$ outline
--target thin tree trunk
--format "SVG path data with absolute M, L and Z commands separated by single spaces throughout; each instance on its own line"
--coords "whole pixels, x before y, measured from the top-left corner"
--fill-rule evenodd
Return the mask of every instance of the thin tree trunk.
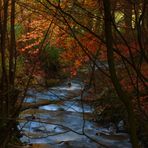
M 130 1 L 124 1 L 124 15 L 125 29 L 125 37 L 128 39 L 126 40 L 130 42 L 132 38 L 131 39 L 132 35 L 132 5 Z
M 3 4 L 4 6 L 4 10 L 1 10 L 1 28 L 2 26 L 1 33 L 1 64 L 2 70 L 1 83 L 1 87 L 2 89 L 7 86 L 7 75 L 6 68 L 6 64 L 5 60 L 6 62 L 5 56 L 6 44 L 6 40 L 7 26 L 8 10 L 8 2 L 9 0 L 4 1 L 6 0 L 4 0 Z
M 16 135 L 16 122 L 15 120 L 11 121 L 7 118 L 13 118 L 17 117 L 12 115 L 16 112 L 13 111 L 17 110 L 14 108 L 16 101 L 18 97 L 18 93 L 16 89 L 13 87 L 13 90 L 12 87 L 14 84 L 14 74 L 15 70 L 14 68 L 15 50 L 15 31 L 14 27 L 15 23 L 15 0 L 11 0 L 11 6 L 10 4 L 11 12 L 10 21 L 11 29 L 10 36 L 11 38 L 9 48 L 9 78 L 7 72 L 8 70 L 6 66 L 7 62 L 6 64 L 7 59 L 6 52 L 8 45 L 8 38 L 6 38 L 8 34 L 7 30 L 7 26 L 9 18 L 8 14 L 10 14 L 8 8 L 9 0 L 0 0 L 0 44 L 1 64 L 1 73 L 0 78 L 1 76 L 0 87 L 0 147 L 2 148 L 6 148 L 8 143 L 12 137 L 13 134 Z
M 1 0 L 1 6 L 3 6 L 0 11 L 1 13 L 0 12 L 1 16 L 0 18 L 1 24 L 0 22 L 1 28 L 0 33 L 1 39 L 0 41 L 1 45 L 0 43 L 1 61 L 1 74 L 0 89 L 1 103 L 0 114 L 2 118 L 5 118 L 7 113 L 7 104 L 8 106 L 7 102 L 8 84 L 7 77 L 6 60 L 6 46 L 7 42 L 6 41 L 7 27 L 8 11 L 8 0 L 7 1 L 3 1 Z M 3 123 L 3 120 L 0 122 Z
M 16 44 L 15 37 L 15 0 L 11 0 L 11 22 L 10 20 L 11 26 L 11 38 L 10 42 L 9 57 L 9 83 L 12 87 L 14 84 L 14 77 L 15 77 L 14 75 L 15 69 L 14 65 L 15 67 L 14 61 L 15 63 L 15 55 L 16 47 L 15 42 Z

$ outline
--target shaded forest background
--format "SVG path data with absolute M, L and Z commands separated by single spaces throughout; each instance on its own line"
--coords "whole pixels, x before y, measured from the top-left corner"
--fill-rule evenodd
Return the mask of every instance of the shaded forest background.
M 100 122 L 99 112 L 103 107 L 104 113 L 101 117 L 104 120 L 109 117 L 110 118 L 105 120 L 111 120 L 115 122 L 119 121 L 123 119 L 127 122 L 128 130 L 130 134 L 132 144 L 134 148 L 139 148 L 139 137 L 141 137 L 143 142 L 147 141 L 148 125 L 148 85 L 148 15 L 148 4 L 147 0 L 130 1 L 118 0 L 97 0 L 99 1 L 87 0 L 31 0 L 33 1 L 26 0 L 0 0 L 0 69 L 0 145 L 5 148 L 11 142 L 15 140 L 19 132 L 16 127 L 18 116 L 21 110 L 22 104 L 26 95 L 28 88 L 43 86 L 48 87 L 55 85 L 66 78 L 72 79 L 76 77 L 83 79 L 94 95 L 94 98 L 89 98 L 95 106 L 95 118 Z M 107 90 L 102 98 L 97 97 L 103 90 Z M 118 117 L 114 116 L 118 111 Z

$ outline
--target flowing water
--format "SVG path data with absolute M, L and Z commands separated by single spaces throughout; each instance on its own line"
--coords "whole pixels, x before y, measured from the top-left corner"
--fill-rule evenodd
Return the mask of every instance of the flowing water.
M 34 90 L 29 91 L 30 97 L 25 98 L 25 102 L 32 103 L 36 103 L 40 101 L 48 101 L 46 100 L 52 101 L 52 104 L 37 107 L 39 108 L 24 110 L 20 115 L 21 120 L 20 121 L 19 128 L 21 129 L 23 136 L 21 139 L 22 141 L 34 145 L 31 147 L 38 148 L 95 148 L 99 148 L 104 147 L 98 144 L 99 143 L 105 145 L 110 148 L 132 148 L 130 143 L 128 134 L 122 133 L 115 134 L 111 135 L 109 129 L 98 125 L 92 121 L 91 113 L 93 112 L 93 108 L 91 106 L 81 103 L 80 99 L 80 93 L 83 88 L 83 84 L 78 81 L 72 81 L 71 87 L 68 87 L 67 83 L 64 83 L 63 85 L 51 88 L 46 91 L 40 92 L 32 91 Z M 97 143 L 93 141 L 99 142 Z M 86 95 L 88 94 L 83 94 Z

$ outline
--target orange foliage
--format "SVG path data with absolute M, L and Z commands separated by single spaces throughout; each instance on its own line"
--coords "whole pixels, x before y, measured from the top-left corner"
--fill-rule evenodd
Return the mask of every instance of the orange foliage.
M 140 104 L 142 108 L 148 116 L 148 95 L 144 95 L 146 96 L 141 96 L 140 99 L 140 103 L 142 104 Z
M 148 86 L 148 82 L 144 82 L 144 84 L 138 77 L 138 81 L 137 78 L 137 76 L 135 75 L 131 75 L 131 76 L 133 83 L 131 81 L 129 78 L 130 77 L 124 77 L 120 82 L 125 91 L 126 91 L 131 94 L 132 94 L 137 91 L 137 83 L 138 85 L 138 91 L 141 93 L 139 94 L 144 94 L 144 95 L 141 96 L 141 95 L 139 97 L 140 104 L 143 110 L 148 114 L 148 95 L 146 95 L 145 92 L 147 91 L 145 86 L 144 85 Z M 148 78 L 148 65 L 147 67 L 146 63 L 144 63 L 141 68 L 141 71 L 144 77 L 147 78 Z M 135 99 L 136 101 L 136 98 Z
M 84 49 L 82 49 L 79 44 L 74 38 L 69 35 L 65 33 L 61 30 L 59 30 L 59 32 L 57 31 L 56 39 L 55 41 L 51 43 L 53 45 L 59 48 L 65 49 L 64 50 L 61 55 L 61 60 L 65 65 L 69 65 L 70 66 L 72 70 L 68 70 L 73 72 L 70 73 L 74 75 L 75 75 L 77 70 L 83 65 L 85 64 L 90 60 L 84 51 L 85 48 L 86 52 L 92 56 L 95 56 L 97 52 L 99 52 L 98 57 L 98 58 L 102 60 L 106 60 L 106 56 L 105 49 L 106 49 L 102 43 L 96 38 L 92 36 L 92 35 L 88 33 L 89 34 L 85 34 L 82 36 L 78 36 L 78 39 L 82 44 L 83 45 Z
M 120 51 L 120 53 L 126 57 L 129 57 L 131 53 L 133 56 L 135 55 L 139 52 L 138 49 L 139 48 L 137 44 L 138 43 L 133 42 L 133 43 L 128 44 L 128 46 L 124 44 L 116 44 L 114 48 L 115 48 Z M 119 56 L 116 55 L 116 58 L 119 59 Z
M 38 18 L 34 18 L 27 27 L 29 28 L 29 32 L 28 32 L 20 37 L 20 38 L 17 43 L 18 45 L 18 46 L 20 53 L 27 53 L 33 56 L 36 56 L 39 52 L 39 48 L 40 44 L 44 37 L 44 33 L 48 26 L 48 22 L 45 20 L 44 20 L 42 16 L 38 16 Z

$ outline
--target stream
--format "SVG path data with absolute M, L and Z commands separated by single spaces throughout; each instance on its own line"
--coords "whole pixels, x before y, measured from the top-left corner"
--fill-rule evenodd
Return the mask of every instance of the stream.
M 36 103 L 40 101 L 49 101 L 49 104 L 49 105 L 38 106 L 40 107 L 24 110 L 20 115 L 19 128 L 21 131 L 23 136 L 21 139 L 22 142 L 32 145 L 33 148 L 93 148 L 101 148 L 105 146 L 111 148 L 131 148 L 131 144 L 129 139 L 129 135 L 126 133 L 117 133 L 111 134 L 110 128 L 101 126 L 92 120 L 92 116 L 93 108 L 86 104 L 82 104 L 81 101 L 80 93 L 83 88 L 83 84 L 79 81 L 74 80 L 71 84 L 71 87 L 68 87 L 67 82 L 66 82 L 59 86 L 51 88 L 45 91 L 39 92 L 32 90 L 28 91 L 29 96 L 25 98 L 25 102 L 30 103 Z M 97 141 L 98 143 L 94 142 Z M 88 94 L 83 94 L 86 95 Z

